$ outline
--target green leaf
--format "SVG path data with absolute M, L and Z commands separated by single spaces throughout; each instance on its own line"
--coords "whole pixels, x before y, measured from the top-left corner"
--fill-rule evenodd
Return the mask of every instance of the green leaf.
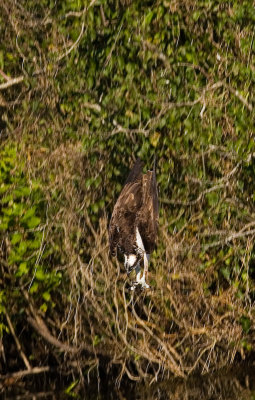
M 44 280 L 46 276 L 42 268 L 43 267 L 37 266 L 36 277 L 39 281 L 43 281 Z
M 31 208 L 25 212 L 24 216 L 22 217 L 22 221 L 25 221 L 33 216 L 34 216 L 36 208 L 34 207 Z
M 217 204 L 219 200 L 219 198 L 218 193 L 214 192 L 210 192 L 212 193 L 207 193 L 206 196 L 209 206 L 213 206 Z
M 51 300 L 51 296 L 49 292 L 44 292 L 43 295 L 44 300 L 46 301 L 50 301 Z
M 11 219 L 7 218 L 2 218 L 4 219 L 0 220 L 0 230 L 4 230 L 3 231 L 7 230 L 9 225 L 9 220 Z
M 197 21 L 199 19 L 200 15 L 201 12 L 198 10 L 194 12 L 192 16 L 194 21 Z
M 19 232 L 15 232 L 12 236 L 11 243 L 14 245 L 21 241 L 22 240 L 22 236 Z
M 37 292 L 39 285 L 39 283 L 35 281 L 34 281 L 30 289 L 30 293 L 32 294 Z
M 102 339 L 97 335 L 96 334 L 93 340 L 93 345 L 96 346 L 100 343 Z
M 22 187 L 21 187 L 17 189 L 13 192 L 16 198 L 24 197 L 28 197 L 30 195 L 31 189 L 28 187 L 24 187 L 26 186 Z
M 19 277 L 20 277 L 28 273 L 29 271 L 29 269 L 26 262 L 24 262 L 20 264 L 16 273 L 16 276 Z
M 48 307 L 49 306 L 45 303 L 44 303 L 40 306 L 40 310 L 44 313 L 47 311 Z
M 27 242 L 23 241 L 21 241 L 17 250 L 18 254 L 20 255 L 24 255 L 27 249 Z
M 230 271 L 228 267 L 223 267 L 225 268 L 221 268 L 220 271 L 226 280 L 230 280 Z
M 144 25 L 149 25 L 152 20 L 152 19 L 154 15 L 154 11 L 150 11 L 145 17 L 143 25 L 146 26 Z
M 70 395 L 72 391 L 75 387 L 79 381 L 78 379 L 73 382 L 66 388 L 65 393 Z
M 41 219 L 38 217 L 31 217 L 33 218 L 29 218 L 26 222 L 27 225 L 29 229 L 32 229 L 36 227 L 40 224 Z
M 248 333 L 251 327 L 251 322 L 249 318 L 245 316 L 243 316 L 240 318 L 240 322 L 242 326 L 242 328 L 245 333 Z

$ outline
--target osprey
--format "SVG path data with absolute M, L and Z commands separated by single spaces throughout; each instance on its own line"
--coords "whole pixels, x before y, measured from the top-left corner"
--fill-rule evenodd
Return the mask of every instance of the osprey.
M 155 248 L 158 224 L 158 199 L 155 169 L 155 160 L 153 170 L 143 174 L 142 172 L 143 162 L 138 158 L 129 174 L 124 186 L 114 207 L 110 223 L 109 230 L 110 254 L 115 257 L 117 249 L 124 254 L 124 264 L 128 275 L 134 268 L 136 272 L 136 281 L 130 290 L 133 290 L 139 283 L 144 288 L 150 288 L 146 281 L 148 273 L 148 266 L 150 254 Z M 142 277 L 140 265 L 142 261 L 144 269 Z

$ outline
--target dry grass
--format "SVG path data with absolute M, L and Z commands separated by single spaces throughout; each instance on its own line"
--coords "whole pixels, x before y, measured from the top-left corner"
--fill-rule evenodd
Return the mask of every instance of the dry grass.
M 224 289 L 211 291 L 207 289 L 215 273 L 214 265 L 202 272 L 199 268 L 201 247 L 199 237 L 187 234 L 188 228 L 184 227 L 174 234 L 169 234 L 167 223 L 160 226 L 157 252 L 152 255 L 149 270 L 150 290 L 130 292 L 130 280 L 125 273 L 123 264 L 116 259 L 110 259 L 108 245 L 108 217 L 103 210 L 99 222 L 93 222 L 87 210 L 87 204 L 94 196 L 93 192 L 85 192 L 83 182 L 91 172 L 86 162 L 81 145 L 56 146 L 45 159 L 45 149 L 41 148 L 30 154 L 27 166 L 31 179 L 39 177 L 44 183 L 43 187 L 48 209 L 47 218 L 43 227 L 46 247 L 58 248 L 61 261 L 49 264 L 50 271 L 63 271 L 62 286 L 51 296 L 56 306 L 43 313 L 40 309 L 40 301 L 24 290 L 27 319 L 31 327 L 40 334 L 30 350 L 36 356 L 52 355 L 64 371 L 79 371 L 82 378 L 85 370 L 88 377 L 102 366 L 107 370 L 114 369 L 118 385 L 124 376 L 135 381 L 144 379 L 152 382 L 173 376 L 184 377 L 195 372 L 207 373 L 230 364 L 234 361 L 237 352 L 244 356 L 242 342 L 244 335 L 239 319 L 248 312 L 245 302 L 237 298 L 235 287 L 229 285 Z M 243 262 L 243 269 L 247 268 L 252 242 L 248 240 Z M 26 348 L 27 344 L 21 343 L 21 347 Z M 249 317 L 253 322 L 253 316 L 250 312 Z M 167 221 L 166 215 L 161 221 Z
M 149 377 L 153 380 L 159 376 L 173 374 L 177 376 L 184 376 L 198 370 L 205 372 L 221 367 L 233 361 L 242 335 L 241 327 L 236 321 L 239 312 L 238 308 L 232 306 L 233 293 L 227 292 L 215 297 L 205 295 L 203 288 L 203 277 L 196 272 L 196 260 L 179 260 L 182 244 L 177 244 L 170 236 L 166 241 L 166 260 L 154 259 L 154 265 L 150 270 L 151 290 L 130 292 L 128 280 L 120 264 L 109 260 L 107 241 L 107 221 L 102 217 L 89 264 L 84 264 L 79 256 L 77 260 L 77 265 L 70 270 L 74 297 L 79 297 L 80 301 L 73 304 L 75 311 L 74 323 L 75 341 L 91 343 L 97 357 L 107 356 L 112 364 L 121 364 L 119 380 L 125 372 L 133 380 Z M 166 237 L 166 233 L 161 231 L 161 238 Z
M 68 278 L 66 288 L 62 290 L 62 298 L 55 298 L 56 308 L 49 317 L 44 316 L 45 325 L 51 325 L 51 335 L 42 322 L 33 325 L 46 340 L 66 353 L 67 365 L 74 366 L 82 371 L 86 367 L 88 372 L 101 365 L 118 366 L 118 382 L 125 374 L 132 380 L 148 379 L 152 382 L 161 377 L 177 376 L 184 377 L 196 371 L 205 373 L 232 363 L 238 350 L 242 352 L 241 342 L 243 334 L 239 320 L 244 312 L 243 302 L 236 297 L 235 289 L 231 286 L 212 295 L 205 287 L 213 275 L 213 267 L 205 272 L 199 272 L 200 241 L 195 237 L 188 239 L 185 228 L 173 235 L 168 234 L 167 225 L 160 227 L 159 240 L 160 247 L 152 256 L 152 261 L 149 270 L 150 290 L 133 292 L 129 291 L 130 279 L 126 276 L 122 263 L 109 258 L 107 225 L 108 217 L 103 213 L 98 223 L 93 223 L 86 209 L 87 199 L 91 194 L 84 196 L 84 192 L 79 189 L 82 185 L 73 186 L 73 181 L 84 179 L 91 171 L 84 169 L 84 161 L 80 146 L 70 146 L 65 148 L 59 147 L 53 151 L 41 169 L 33 165 L 33 171 L 43 173 L 46 180 L 48 171 L 54 168 L 55 178 L 48 186 L 48 209 L 56 210 L 54 216 L 48 217 L 46 238 L 49 242 L 60 241 L 65 265 L 52 267 L 63 270 Z M 51 195 L 54 191 L 60 193 L 55 207 Z M 58 338 L 58 342 L 54 341 L 52 337 Z

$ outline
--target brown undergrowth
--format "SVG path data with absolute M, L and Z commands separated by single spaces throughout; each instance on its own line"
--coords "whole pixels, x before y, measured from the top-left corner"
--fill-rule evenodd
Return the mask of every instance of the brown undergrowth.
M 184 376 L 198 370 L 205 372 L 221 367 L 233 361 L 240 344 L 242 329 L 237 322 L 240 311 L 237 304 L 233 305 L 233 293 L 227 292 L 217 296 L 206 296 L 203 289 L 203 277 L 196 272 L 197 264 L 195 253 L 192 260 L 181 259 L 182 243 L 178 244 L 161 231 L 161 238 L 166 240 L 165 260 L 154 258 L 150 271 L 151 290 L 130 292 L 128 280 L 119 263 L 109 260 L 107 241 L 107 221 L 102 217 L 99 230 L 95 238 L 95 247 L 91 255 L 91 261 L 86 265 L 78 258 L 78 266 L 72 272 L 73 287 L 77 289 L 77 281 L 81 283 L 79 294 L 81 301 L 76 305 L 77 323 L 74 330 L 83 338 L 79 342 L 91 343 L 96 355 L 100 357 L 101 353 L 108 356 L 110 363 L 121 365 L 119 380 L 125 372 L 130 379 L 149 378 L 153 380 L 163 375 L 173 374 L 177 376 Z M 86 332 L 81 328 L 85 326 L 89 328 Z
M 91 377 L 116 376 L 118 385 L 124 379 L 153 381 L 170 376 L 185 377 L 196 372 L 205 373 L 228 365 L 254 351 L 255 253 L 254 175 L 255 171 L 253 50 L 254 44 L 254 20 L 249 2 L 228 2 L 211 7 L 211 2 L 151 2 L 144 8 L 141 2 L 123 2 L 73 1 L 51 2 L 47 0 L 14 2 L 9 0 L 1 3 L 0 92 L 0 379 L 5 385 L 19 378 L 55 370 L 80 382 Z M 160 197 L 160 225 L 157 251 L 152 254 L 149 275 L 150 290 L 132 292 L 121 260 L 109 259 L 107 227 L 114 204 L 135 157 L 141 156 L 147 168 L 151 168 L 154 152 L 157 156 L 157 175 Z
M 238 298 L 237 289 L 232 284 L 214 288 L 215 265 L 201 271 L 201 240 L 195 235 L 189 235 L 185 227 L 175 233 L 169 233 L 163 207 L 157 249 L 152 255 L 149 276 L 150 290 L 130 292 L 131 279 L 127 277 L 122 262 L 109 257 L 108 238 L 108 217 L 103 210 L 98 222 L 93 221 L 86 207 L 86 197 L 81 185 L 74 185 L 76 178 L 79 182 L 91 173 L 84 168 L 84 156 L 79 145 L 58 146 L 44 161 L 44 150 L 30 156 L 31 163 L 27 166 L 35 178 L 38 173 L 43 181 L 48 181 L 48 185 L 44 185 L 44 193 L 47 200 L 48 213 L 44 226 L 44 245 L 40 246 L 41 258 L 49 245 L 56 249 L 59 259 L 46 258 L 49 270 L 63 273 L 61 287 L 51 293 L 53 304 L 46 311 L 41 308 L 41 298 L 39 293 L 30 294 L 31 276 L 21 282 L 24 316 L 22 329 L 17 323 L 12 333 L 16 345 L 8 349 L 7 340 L 2 341 L 8 356 L 25 361 L 27 370 L 16 378 L 29 374 L 45 372 L 45 367 L 54 365 L 64 373 L 78 372 L 81 378 L 96 372 L 102 367 L 107 371 L 117 371 L 117 384 L 125 377 L 135 381 L 145 379 L 151 382 L 172 376 L 185 377 L 194 372 L 206 373 L 223 367 L 232 363 L 237 353 L 244 357 L 244 333 L 240 321 L 250 308 L 243 299 Z M 12 316 L 19 311 L 18 305 L 12 303 Z M 54 171 L 55 178 L 49 179 L 49 171 Z M 59 193 L 55 198 L 52 193 Z M 32 335 L 30 342 L 27 335 Z M 249 314 L 251 322 L 253 317 Z
M 160 239 L 166 242 L 165 259 L 153 257 L 149 275 L 151 290 L 131 292 L 129 288 L 130 282 L 125 273 L 121 263 L 109 260 L 107 237 L 107 219 L 101 218 L 97 232 L 89 223 L 95 241 L 91 253 L 91 260 L 86 264 L 79 255 L 67 267 L 70 283 L 70 292 L 59 301 L 51 317 L 44 315 L 39 311 L 28 293 L 24 290 L 24 296 L 27 302 L 27 320 L 39 335 L 34 351 L 38 352 L 38 344 L 42 340 L 49 345 L 47 352 L 52 353 L 59 359 L 58 352 L 65 354 L 66 367 L 89 372 L 101 365 L 118 366 L 118 383 L 126 374 L 130 380 L 148 379 L 152 382 L 165 377 L 176 376 L 183 377 L 198 371 L 205 373 L 220 368 L 233 362 L 237 351 L 240 351 L 240 344 L 242 337 L 242 329 L 238 321 L 243 311 L 240 302 L 232 300 L 236 295 L 229 290 L 218 296 L 209 296 L 204 293 L 203 285 L 204 279 L 197 271 L 197 262 L 195 253 L 192 260 L 182 258 L 182 243 L 177 243 L 163 231 L 160 232 Z

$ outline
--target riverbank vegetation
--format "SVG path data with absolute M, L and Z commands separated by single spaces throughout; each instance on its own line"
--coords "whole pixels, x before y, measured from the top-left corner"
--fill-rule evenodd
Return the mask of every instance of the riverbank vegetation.
M 0 336 L 1 340 L 0 371 L 3 382 L 8 383 L 8 374 L 19 372 L 31 374 L 55 368 L 63 374 L 72 374 L 80 383 L 102 372 L 115 374 L 118 385 L 124 377 L 133 380 L 145 379 L 150 382 L 171 376 L 184 377 L 194 372 L 209 372 L 245 358 L 254 351 L 255 252 L 254 247 L 255 228 L 254 55 L 254 31 L 255 13 L 252 1 L 134 1 L 74 0 L 70 1 L 32 0 L 16 2 L 8 0 L 0 2 L 0 158 Z M 137 155 L 143 159 L 147 168 L 151 168 L 153 156 L 157 155 L 157 173 L 160 201 L 160 226 L 157 250 L 152 255 L 149 273 L 150 290 L 132 293 L 122 263 L 109 257 L 107 228 L 112 209 L 130 167 Z

